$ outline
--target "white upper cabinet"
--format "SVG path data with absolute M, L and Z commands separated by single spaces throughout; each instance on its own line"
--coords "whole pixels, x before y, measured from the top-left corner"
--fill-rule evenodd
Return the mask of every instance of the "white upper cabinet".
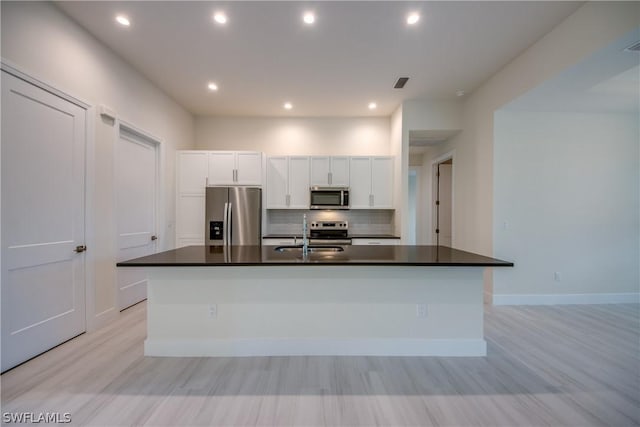
M 371 186 L 372 200 L 371 204 L 373 208 L 388 209 L 393 209 L 393 158 L 389 157 L 373 157 L 371 160 L 372 182 Z
M 349 186 L 349 157 L 344 156 L 342 157 L 311 157 L 310 186 Z
M 235 152 L 209 152 L 208 163 L 208 185 L 233 185 L 235 182 L 235 171 L 236 167 L 235 162 Z
M 208 185 L 254 185 L 259 186 L 262 182 L 262 153 L 256 152 L 210 151 L 208 161 Z
M 311 170 L 310 175 L 310 182 L 311 186 L 329 186 L 330 162 L 330 157 L 319 157 L 315 156 L 310 158 L 310 166 Z
M 266 186 L 267 198 L 266 207 L 269 209 L 309 209 L 309 158 L 297 156 L 293 157 L 280 156 L 267 158 L 267 181 Z
M 288 157 L 284 156 L 279 157 L 271 157 L 267 158 L 266 167 L 266 207 L 274 209 L 284 209 L 288 208 L 288 202 L 289 198 L 288 193 Z
M 393 209 L 393 157 L 350 157 L 350 204 L 352 209 Z
M 371 182 L 371 159 L 368 157 L 352 157 L 350 160 L 350 207 L 353 209 L 370 209 Z
M 309 183 L 309 157 L 289 157 L 289 203 L 288 208 L 293 209 L 309 209 L 310 186 Z
M 258 152 L 238 152 L 236 155 L 236 185 L 254 185 L 258 186 L 262 185 L 262 153 Z
M 205 151 L 179 151 L 177 154 L 177 192 L 180 194 L 204 194 L 207 180 L 208 162 L 208 153 Z

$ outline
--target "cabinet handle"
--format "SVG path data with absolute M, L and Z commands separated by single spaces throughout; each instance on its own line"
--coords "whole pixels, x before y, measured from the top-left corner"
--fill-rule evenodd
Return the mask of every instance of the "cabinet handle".
M 290 206 L 290 195 L 286 195 L 286 206 Z
M 208 185 L 208 177 L 205 177 L 205 187 L 209 186 Z
M 369 199 L 369 206 L 373 206 L 373 196 L 374 195 L 370 194 Z
M 328 182 L 330 186 L 332 183 L 332 172 L 329 172 L 328 175 Z

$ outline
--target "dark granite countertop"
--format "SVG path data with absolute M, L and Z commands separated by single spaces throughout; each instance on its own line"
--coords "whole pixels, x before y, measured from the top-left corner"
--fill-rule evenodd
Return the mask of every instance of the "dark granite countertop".
M 393 235 L 389 234 L 351 234 L 347 238 L 379 239 L 400 239 L 400 236 Z M 263 238 L 286 239 L 292 239 L 294 238 L 301 239 L 303 235 L 279 234 L 270 234 L 263 236 Z
M 213 266 L 305 266 L 312 265 L 371 266 L 375 265 L 392 266 L 495 267 L 512 267 L 513 263 L 443 246 L 426 246 L 346 245 L 343 252 L 312 252 L 303 258 L 301 251 L 291 252 L 277 252 L 274 246 L 233 246 L 225 249 L 219 246 L 188 246 L 118 263 L 117 267 L 182 267 Z

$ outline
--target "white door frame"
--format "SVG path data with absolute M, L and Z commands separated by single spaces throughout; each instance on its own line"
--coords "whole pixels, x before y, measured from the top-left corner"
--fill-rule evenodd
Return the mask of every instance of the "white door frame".
M 426 192 L 429 205 L 427 209 L 429 223 L 426 235 L 428 244 L 435 244 L 435 234 L 433 228 L 433 223 L 435 215 L 435 190 L 437 165 L 442 162 L 451 159 L 452 161 L 452 180 L 451 185 L 452 189 L 451 212 L 451 230 L 452 234 L 451 238 L 452 242 L 452 247 L 455 247 L 455 168 L 456 164 L 455 159 L 455 150 L 452 150 L 437 157 L 430 162 L 430 176 L 428 188 Z
M 86 332 L 91 332 L 102 326 L 102 322 L 97 318 L 95 310 L 95 261 L 94 250 L 96 246 L 94 207 L 95 167 L 95 107 L 88 102 L 70 94 L 70 92 L 59 88 L 23 70 L 3 57 L 0 61 L 0 69 L 41 89 L 51 93 L 85 110 L 85 139 L 86 143 L 85 154 L 85 245 L 88 249 L 85 253 L 85 326 Z M 3 232 L 0 227 L 0 234 Z
M 162 139 L 147 131 L 140 128 L 121 118 L 116 118 L 114 122 L 115 135 L 113 156 L 114 154 L 113 169 L 114 184 L 113 199 L 114 212 L 118 212 L 117 199 L 118 193 L 117 182 L 118 152 L 119 140 L 123 130 L 137 135 L 147 143 L 155 146 L 156 154 L 156 188 L 154 212 L 155 217 L 154 232 L 158 239 L 156 246 L 157 251 L 167 249 L 167 238 L 170 233 L 160 233 L 160 224 L 165 224 L 165 209 L 163 172 L 165 163 L 164 150 L 164 145 Z M 116 312 L 120 310 L 119 306 L 118 281 L 116 274 L 113 285 L 114 293 L 113 307 Z M 117 215 L 114 215 L 113 221 L 115 233 L 114 236 L 115 253 L 118 253 L 118 220 Z
M 415 245 L 421 245 L 425 244 L 425 230 L 426 232 L 424 221 L 426 213 L 426 202 L 424 199 L 424 192 L 422 178 L 422 166 L 409 166 L 409 173 L 415 172 L 416 178 L 416 210 L 415 214 L 416 218 L 415 227 Z

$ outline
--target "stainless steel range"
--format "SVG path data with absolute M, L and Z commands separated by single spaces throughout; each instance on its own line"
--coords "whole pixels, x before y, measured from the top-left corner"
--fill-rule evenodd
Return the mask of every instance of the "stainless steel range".
M 348 237 L 348 221 L 314 221 L 310 223 L 310 231 L 309 235 L 310 239 L 310 244 L 315 245 L 351 245 L 351 238 Z

